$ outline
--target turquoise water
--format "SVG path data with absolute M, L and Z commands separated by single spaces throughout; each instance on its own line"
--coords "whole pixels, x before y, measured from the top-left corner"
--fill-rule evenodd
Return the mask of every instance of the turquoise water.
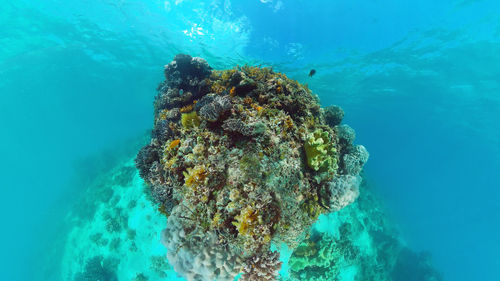
M 60 224 L 84 195 L 90 183 L 109 169 L 133 155 L 135 141 L 151 128 L 153 99 L 165 65 L 179 52 L 203 57 L 216 69 L 228 68 L 237 64 L 268 65 L 309 86 L 320 98 L 323 105 L 338 104 L 346 111 L 345 122 L 356 129 L 357 140 L 370 150 L 370 160 L 365 167 L 365 173 L 406 242 L 413 250 L 430 252 L 434 267 L 443 274 L 444 280 L 497 280 L 499 275 L 500 200 L 500 23 L 499 5 L 494 1 L 405 1 L 297 1 L 278 0 L 226 1 L 23 1 L 0 1 L 0 131 L 2 184 L 1 213 L 4 226 L 1 235 L 2 280 L 42 280 L 41 268 L 59 266 L 47 264 L 44 258 L 56 252 L 68 230 Z M 306 77 L 312 67 L 318 71 L 312 78 Z

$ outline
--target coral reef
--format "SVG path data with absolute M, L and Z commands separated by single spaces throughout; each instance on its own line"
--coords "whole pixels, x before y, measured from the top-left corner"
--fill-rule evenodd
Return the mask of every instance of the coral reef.
M 416 253 L 405 247 L 400 251 L 395 265 L 391 272 L 391 278 L 396 281 L 403 280 L 414 280 L 437 281 L 442 281 L 442 276 L 436 269 L 432 267 L 429 254 L 424 252 L 420 253 Z
M 179 54 L 165 68 L 165 81 L 160 84 L 154 105 L 155 117 L 150 143 L 140 150 L 136 162 L 141 176 L 149 186 L 153 200 L 159 204 L 159 210 L 169 218 L 162 240 L 168 251 L 167 257 L 170 263 L 179 274 L 188 280 L 231 280 L 241 271 L 245 280 L 275 280 L 279 266 L 278 253 L 269 252 L 271 245 L 284 243 L 291 249 L 297 247 L 320 214 L 339 210 L 354 201 L 358 195 L 359 174 L 369 155 L 362 146 L 354 146 L 354 129 L 340 124 L 344 112 L 338 107 L 321 108 L 317 97 L 305 86 L 272 69 L 246 66 L 220 71 L 214 70 L 202 59 Z
M 125 161 L 118 164 L 109 171 L 102 171 L 86 189 L 82 201 L 92 202 L 96 204 L 92 213 L 88 211 L 88 205 L 82 207 L 78 205 L 67 213 L 64 239 L 58 241 L 58 245 L 64 240 L 64 250 L 59 268 L 61 278 L 51 278 L 46 280 L 82 281 L 111 280 L 138 280 L 158 281 L 167 279 L 181 281 L 175 278 L 176 274 L 165 259 L 166 250 L 160 243 L 160 232 L 167 220 L 161 213 L 157 212 L 151 200 L 145 194 L 146 187 L 135 166 L 132 155 L 128 152 Z M 106 194 L 105 198 L 96 198 L 100 194 Z
M 85 266 L 85 270 L 75 276 L 74 281 L 93 281 L 97 280 L 108 281 L 119 281 L 115 272 L 117 264 L 117 260 L 105 259 L 101 256 L 97 256 L 93 257 L 87 261 Z
M 284 280 L 291 281 L 329 281 L 333 280 L 344 281 L 400 281 L 407 280 L 430 281 L 439 281 L 443 278 L 431 265 L 429 257 L 424 254 L 420 254 L 410 251 L 399 237 L 397 231 L 387 219 L 385 212 L 367 186 L 363 186 L 365 191 L 360 195 L 357 201 L 337 212 L 321 216 L 317 224 L 312 227 L 310 233 L 294 251 L 289 260 L 290 276 Z M 360 184 L 365 185 L 365 180 Z
M 190 214 L 195 211 L 178 202 L 169 212 L 161 208 L 159 213 L 153 204 L 156 199 L 149 197 L 154 190 L 146 186 L 136 170 L 133 176 L 128 174 L 134 167 L 131 153 L 126 160 L 107 172 L 102 172 L 87 189 L 82 201 L 95 203 L 93 212 L 79 206 L 69 212 L 66 220 L 69 224 L 64 235 L 64 254 L 60 264 L 61 278 L 51 278 L 42 280 L 82 280 L 186 281 L 178 273 L 192 280 L 210 278 L 224 281 L 235 275 L 242 280 L 269 280 L 296 281 L 300 280 L 375 281 L 441 281 L 441 276 L 432 266 L 428 254 L 411 252 L 401 239 L 365 181 L 359 182 L 359 177 L 353 176 L 362 191 L 356 201 L 336 212 L 325 213 L 325 209 L 319 205 L 317 200 L 328 197 L 323 195 L 307 198 L 300 207 L 300 216 L 295 217 L 288 214 L 286 208 L 264 209 L 262 203 L 241 205 L 245 202 L 245 189 L 234 188 L 222 195 L 227 202 L 225 209 L 233 211 L 234 219 L 225 221 L 223 211 L 216 213 L 200 227 Z M 300 240 L 294 248 L 276 247 L 280 252 L 272 251 L 266 247 L 252 250 L 255 254 L 246 256 L 231 244 L 231 237 L 220 228 L 231 228 L 235 232 L 242 232 L 242 242 L 252 241 L 252 233 L 261 231 L 259 217 L 266 219 L 266 212 L 276 212 L 283 209 L 283 217 L 292 223 L 279 232 L 286 234 L 288 230 L 303 233 L 300 224 L 297 228 L 293 222 L 308 219 L 316 221 L 302 238 L 288 239 L 289 243 Z M 260 173 L 258 154 L 239 154 L 235 152 L 230 167 L 244 173 L 244 177 L 252 177 Z M 182 180 L 194 189 L 209 183 L 210 179 L 205 172 L 208 166 L 198 164 L 183 173 Z M 275 165 L 280 169 L 274 172 L 272 185 L 281 185 L 278 181 L 286 166 L 284 163 Z M 263 242 L 275 238 L 275 234 L 264 238 Z M 183 149 L 180 142 L 173 149 Z M 219 229 L 204 233 L 203 229 Z M 161 246 L 160 240 L 168 247 Z M 210 203 L 210 199 L 203 204 Z

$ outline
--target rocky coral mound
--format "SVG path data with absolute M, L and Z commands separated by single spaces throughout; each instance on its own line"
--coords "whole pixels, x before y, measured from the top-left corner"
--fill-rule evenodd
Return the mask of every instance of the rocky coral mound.
M 165 81 L 160 84 L 154 105 L 154 125 L 150 143 L 141 149 L 135 161 L 141 176 L 150 187 L 152 197 L 159 205 L 159 210 L 168 217 L 168 225 L 162 237 L 168 252 L 168 261 L 186 280 L 232 280 L 241 271 L 243 280 L 273 280 L 280 265 L 278 252 L 270 252 L 270 243 L 286 243 L 291 250 L 297 247 L 320 214 L 339 210 L 354 201 L 358 195 L 359 174 L 369 155 L 364 147 L 354 145 L 354 130 L 340 123 L 344 113 L 339 107 L 321 108 L 317 97 L 305 86 L 271 69 L 245 66 L 223 71 L 212 70 L 205 60 L 178 54 L 165 68 Z

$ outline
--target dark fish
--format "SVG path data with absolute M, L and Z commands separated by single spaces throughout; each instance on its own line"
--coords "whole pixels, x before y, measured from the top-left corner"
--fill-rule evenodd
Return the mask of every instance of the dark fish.
M 312 77 L 316 72 L 316 70 L 315 69 L 311 69 L 309 75 L 309 77 Z

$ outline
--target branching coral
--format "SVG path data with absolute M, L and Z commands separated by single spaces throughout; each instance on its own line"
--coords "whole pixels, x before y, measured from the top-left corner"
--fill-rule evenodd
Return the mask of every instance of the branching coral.
M 277 276 L 277 274 L 280 268 L 282 263 L 279 259 L 280 254 L 277 252 L 266 251 L 265 253 L 260 253 L 249 258 L 245 263 L 242 270 L 243 274 L 241 280 L 244 281 L 261 281 L 274 280 Z
M 320 214 L 339 209 L 356 199 L 357 189 L 347 180 L 357 176 L 367 159 L 367 152 L 352 142 L 339 125 L 344 112 L 338 107 L 322 110 L 317 97 L 307 87 L 269 68 L 246 66 L 220 71 L 212 70 L 203 59 L 178 54 L 165 68 L 165 81 L 160 84 L 155 102 L 155 119 L 151 142 L 138 153 L 137 162 L 140 174 L 150 186 L 152 197 L 161 204 L 160 209 L 170 219 L 163 240 L 168 249 L 168 258 L 176 271 L 188 280 L 229 280 L 242 270 L 244 280 L 274 280 L 279 267 L 278 254 L 272 254 L 269 250 L 272 243 L 284 243 L 293 250 L 306 235 L 307 230 L 317 219 Z

